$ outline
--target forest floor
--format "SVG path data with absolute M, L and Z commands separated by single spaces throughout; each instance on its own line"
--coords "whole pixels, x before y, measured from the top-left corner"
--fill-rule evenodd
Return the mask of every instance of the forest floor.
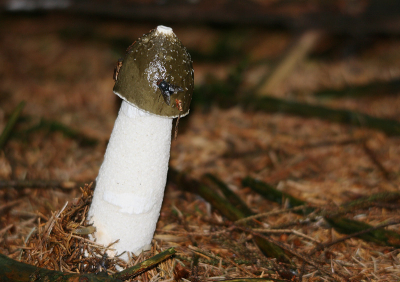
M 319 210 L 338 210 L 342 204 L 381 192 L 398 192 L 400 185 L 400 137 L 388 135 L 379 130 L 288 114 L 245 110 L 241 105 L 220 106 L 211 99 L 222 94 L 213 85 L 229 86 L 229 78 L 241 64 L 246 63 L 235 91 L 240 95 L 253 88 L 269 74 L 294 44 L 294 35 L 282 30 L 268 30 L 254 27 L 238 28 L 172 25 L 172 29 L 193 55 L 196 91 L 190 115 L 181 120 L 177 139 L 172 141 L 170 166 L 200 181 L 205 173 L 211 173 L 223 181 L 257 214 L 275 211 L 280 212 L 259 219 L 259 227 L 268 230 L 276 229 L 275 233 L 262 233 L 290 248 L 286 252 L 296 267 L 288 275 L 275 259 L 266 259 L 253 242 L 254 233 L 232 229 L 232 223 L 201 197 L 180 189 L 172 182 L 166 186 L 165 198 L 155 236 L 158 248 L 176 247 L 180 272 L 175 263 L 175 278 L 203 281 L 216 281 L 241 277 L 256 278 L 295 279 L 302 275 L 303 281 L 400 281 L 400 252 L 394 244 L 385 245 L 353 237 L 328 247 L 312 256 L 317 265 L 307 263 L 306 258 L 318 245 L 334 241 L 345 236 L 327 223 L 323 216 L 301 223 L 302 216 L 291 211 L 286 204 L 270 202 L 241 183 L 247 175 L 265 182 L 284 192 L 300 199 Z M 90 183 L 96 178 L 119 107 L 118 99 L 112 92 L 114 82 L 112 77 L 115 64 L 134 40 L 157 25 L 114 20 L 77 18 L 50 14 L 35 16 L 10 16 L 0 20 L 0 133 L 4 129 L 12 112 L 22 100 L 26 103 L 14 133 L 0 152 L 0 180 L 8 184 L 12 180 L 39 180 L 43 182 Z M 297 64 L 283 82 L 277 84 L 268 94 L 279 99 L 359 112 L 386 119 L 400 122 L 400 90 L 397 86 L 393 89 L 343 96 L 315 95 L 324 90 L 337 90 L 380 83 L 390 83 L 400 78 L 400 38 L 387 36 L 373 36 L 356 40 L 350 37 L 325 35 L 309 55 Z M 44 225 L 65 203 L 81 196 L 80 188 L 24 188 L 5 184 L 0 189 L 0 253 L 18 260 L 26 237 L 38 223 Z M 400 221 L 398 200 L 349 211 L 344 217 L 373 225 Z M 168 280 L 174 277 L 155 277 L 146 272 L 134 279 L 142 281 Z M 384 229 L 400 232 L 400 226 L 393 224 Z M 212 95 L 202 97 L 205 85 Z M 79 133 L 68 136 L 65 127 Z M 302 256 L 293 255 L 293 249 Z M 97 140 L 93 145 L 87 140 Z

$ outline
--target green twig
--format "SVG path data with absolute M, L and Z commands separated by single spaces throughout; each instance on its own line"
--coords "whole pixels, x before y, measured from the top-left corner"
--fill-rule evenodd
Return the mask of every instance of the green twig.
M 170 248 L 146 260 L 141 263 L 110 276 L 105 273 L 93 274 L 73 274 L 40 268 L 13 260 L 4 255 L 0 254 L 0 281 L 4 282 L 21 281 L 51 281 L 70 282 L 75 281 L 98 282 L 119 282 L 140 274 L 175 254 L 174 248 Z
M 374 205 L 379 202 L 383 203 L 388 203 L 400 200 L 400 193 L 396 192 L 383 192 L 379 193 L 376 193 L 372 195 L 355 200 L 342 204 L 337 214 L 335 214 L 336 216 L 339 214 L 345 214 L 357 209 L 364 209 L 372 207 Z
M 400 121 L 374 117 L 367 114 L 341 109 L 334 109 L 326 107 L 284 100 L 271 97 L 252 97 L 245 100 L 247 101 L 242 101 L 248 109 L 270 112 L 281 112 L 305 117 L 316 118 L 350 125 L 360 127 L 366 127 L 380 130 L 389 135 L 397 136 L 400 135 Z
M 170 167 L 169 169 L 168 176 L 169 180 L 179 187 L 182 190 L 188 191 L 199 195 L 207 201 L 225 217 L 232 221 L 234 221 L 246 217 L 245 213 L 234 206 L 229 201 L 218 194 L 218 193 L 202 182 L 192 179 L 185 174 L 178 171 Z M 280 262 L 291 263 L 290 259 L 281 248 L 265 239 L 258 236 L 254 236 L 254 240 L 262 252 L 268 257 L 277 258 Z
M 12 131 L 25 105 L 25 102 L 23 101 L 21 102 L 20 102 L 14 110 L 10 117 L 10 118 L 3 131 L 1 135 L 0 136 L 0 150 L 3 149 L 4 146 L 9 138 Z
M 69 282 L 75 281 L 98 282 L 119 282 L 122 280 L 115 279 L 104 274 L 73 274 L 50 270 L 19 262 L 9 258 L 7 256 L 0 254 L 0 281 L 4 282 L 21 281 L 50 281 Z
M 400 79 L 395 79 L 390 81 L 385 81 L 373 82 L 366 84 L 358 86 L 350 86 L 343 89 L 326 89 L 317 92 L 313 94 L 318 97 L 334 98 L 338 98 L 347 97 L 345 98 L 354 97 L 377 96 L 382 97 L 382 95 L 395 94 L 397 95 L 400 90 Z
M 170 248 L 146 260 L 139 264 L 124 270 L 113 275 L 113 278 L 123 280 L 136 276 L 142 273 L 174 255 L 176 252 L 174 248 Z
M 22 132 L 22 134 L 29 134 L 32 132 L 40 130 L 47 130 L 50 132 L 62 132 L 64 136 L 77 140 L 82 146 L 92 146 L 97 145 L 98 141 L 97 139 L 86 136 L 82 133 L 63 124 L 59 122 L 43 119 L 41 119 L 39 123 L 36 125 Z
M 245 217 L 244 213 L 236 208 L 227 200 L 221 196 L 208 186 L 202 182 L 196 180 L 191 178 L 186 174 L 178 171 L 170 167 L 168 174 L 168 179 L 176 185 L 182 190 L 188 191 L 199 195 L 212 205 L 212 207 L 216 209 L 224 216 L 229 220 L 236 221 L 237 219 Z
M 280 191 L 276 189 L 272 186 L 264 182 L 248 177 L 247 177 L 242 180 L 242 185 L 249 187 L 254 191 L 261 195 L 268 200 L 281 204 L 286 203 L 288 206 L 288 208 L 291 208 L 299 206 L 307 206 L 303 209 L 295 212 L 305 214 L 305 215 L 309 214 L 315 210 L 314 208 L 308 206 L 307 202 L 303 201 L 292 196 L 286 193 Z
M 260 97 L 256 95 L 257 90 L 250 90 L 249 93 L 237 93 L 238 86 L 242 82 L 243 76 L 241 71 L 237 71 L 238 75 L 232 76 L 225 81 L 215 80 L 194 90 L 202 94 L 193 96 L 198 98 L 194 102 L 203 102 L 206 106 L 211 100 L 222 108 L 235 106 L 239 104 L 248 110 L 255 110 L 267 112 L 279 112 L 287 114 L 296 115 L 311 118 L 316 118 L 358 127 L 370 128 L 380 130 L 389 135 L 400 136 L 400 121 L 374 117 L 368 114 L 342 109 L 334 109 L 318 105 L 314 105 L 266 96 Z M 237 70 L 243 69 L 238 66 Z
M 213 183 L 217 185 L 218 189 L 222 192 L 228 201 L 235 207 L 241 211 L 244 215 L 246 217 L 254 215 L 254 213 L 243 201 L 240 197 L 231 190 L 230 190 L 226 184 L 212 174 L 206 174 L 205 177 L 206 178 L 210 179 Z
M 331 226 L 340 233 L 347 234 L 362 232 L 358 237 L 366 241 L 371 241 L 383 245 L 399 247 L 400 245 L 400 235 L 394 231 L 388 230 L 376 229 L 371 225 L 361 222 L 341 217 L 341 215 L 357 209 L 373 206 L 377 201 L 391 201 L 398 200 L 400 197 L 399 193 L 380 193 L 368 197 L 345 204 L 336 211 L 324 212 L 325 211 L 319 212 Z M 265 183 L 249 177 L 246 177 L 242 182 L 244 186 L 247 186 L 267 199 L 281 204 L 283 198 L 288 199 L 290 205 L 293 207 L 307 204 L 306 202 L 284 193 Z M 316 209 L 311 208 L 306 208 L 303 213 L 308 214 Z M 368 233 L 364 230 L 371 229 Z
M 331 217 L 325 216 L 325 220 L 338 232 L 344 234 L 350 234 L 349 238 L 353 237 L 357 237 L 370 242 L 374 242 L 381 245 L 400 247 L 400 235 L 394 231 L 388 230 L 384 230 L 383 228 L 389 225 L 394 225 L 400 223 L 399 221 L 395 222 L 390 222 L 386 224 L 379 225 L 374 227 L 366 223 L 361 222 L 341 217 Z
M 244 231 L 245 232 L 250 233 L 254 236 L 259 236 L 259 237 L 272 242 L 278 246 L 279 246 L 289 252 L 303 261 L 313 266 L 320 271 L 338 280 L 343 281 L 348 281 L 343 279 L 341 278 L 343 277 L 338 276 L 338 274 L 331 273 L 331 272 L 326 270 L 322 267 L 312 258 L 308 256 L 304 256 L 304 255 L 298 252 L 293 248 L 286 245 L 280 242 L 269 237 L 267 237 L 251 229 L 244 228 L 240 226 L 236 226 L 236 228 Z

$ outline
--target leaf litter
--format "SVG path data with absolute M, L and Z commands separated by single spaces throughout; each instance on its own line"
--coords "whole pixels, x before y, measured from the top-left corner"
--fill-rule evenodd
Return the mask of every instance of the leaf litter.
M 171 183 L 167 186 L 165 198 L 151 251 L 135 257 L 127 264 L 117 258 L 110 258 L 105 255 L 107 248 L 89 239 L 88 234 L 94 229 L 85 221 L 93 187 L 86 185 L 79 190 L 75 188 L 60 189 L 10 188 L 0 190 L 1 203 L 0 252 L 12 258 L 38 266 L 68 272 L 95 272 L 106 271 L 111 274 L 121 269 L 141 262 L 167 248 L 174 247 L 177 251 L 175 257 L 133 279 L 139 281 L 216 281 L 241 278 L 290 279 L 302 275 L 303 281 L 395 281 L 400 279 L 400 254 L 397 248 L 364 241 L 358 238 L 352 237 L 317 251 L 319 245 L 339 240 L 347 235 L 338 233 L 321 218 L 307 219 L 285 205 L 267 201 L 241 184 L 241 180 L 249 175 L 273 185 L 279 190 L 301 199 L 320 209 L 335 212 L 342 203 L 380 192 L 398 191 L 400 165 L 400 140 L 372 130 L 349 127 L 315 119 L 307 119 L 288 115 L 245 112 L 239 107 L 224 110 L 213 106 L 208 111 L 195 108 L 186 126 L 181 120 L 179 135 L 172 145 L 170 166 L 187 172 L 196 180 L 206 173 L 217 175 L 236 193 L 240 196 L 256 215 L 253 219 L 259 222 L 257 229 L 245 230 L 234 228 L 238 223 L 229 222 L 204 200 L 196 195 L 179 189 Z M 63 29 L 68 19 L 42 19 L 19 21 L 8 19 L 10 26 L 25 34 L 25 45 L 16 39 L 21 48 L 13 51 L 10 44 L 16 36 L 9 32 L 2 40 L 3 51 L 11 56 L 3 57 L 3 68 L 11 69 L 1 83 L 2 94 L 12 89 L 14 94 L 3 99 L 0 116 L 2 127 L 6 122 L 6 116 L 29 92 L 38 107 L 26 106 L 25 114 L 31 116 L 33 124 L 38 117 L 61 121 L 65 124 L 99 140 L 100 144 L 91 148 L 80 146 L 78 141 L 64 136 L 60 133 L 35 132 L 23 140 L 16 138 L 10 140 L 7 148 L 0 156 L 0 175 L 3 180 L 19 179 L 68 180 L 90 183 L 96 176 L 115 116 L 110 115 L 114 101 L 109 89 L 113 88 L 110 70 L 115 60 L 102 44 L 88 40 L 80 44 L 57 37 L 57 28 Z M 377 53 L 377 61 L 386 45 L 391 50 L 400 43 L 394 40 L 370 49 L 365 56 L 356 57 L 349 63 L 307 62 L 296 69 L 291 80 L 273 94 L 287 96 L 293 89 L 304 89 L 303 99 L 315 99 L 306 96 L 308 84 L 304 81 L 317 80 L 313 85 L 334 85 L 363 80 L 361 76 L 366 75 L 368 79 L 389 79 L 381 63 L 375 63 L 373 55 Z M 395 95 L 380 98 L 345 98 L 325 103 L 397 119 L 398 99 Z M 350 211 L 346 217 L 375 225 L 398 220 L 399 202 L 390 202 Z M 295 268 L 291 268 L 263 255 L 253 241 L 255 232 L 262 234 L 282 244 L 291 255 Z M 63 60 L 67 68 L 46 69 L 60 56 L 59 52 L 64 52 Z M 100 24 L 94 31 L 106 30 L 106 34 L 121 28 L 122 23 L 111 23 L 106 28 Z M 18 54 L 32 63 L 28 68 L 13 64 Z M 143 33 L 152 27 L 128 27 L 126 33 Z M 398 73 L 398 61 L 389 61 L 392 75 Z M 52 102 L 54 107 L 49 107 L 49 98 L 59 91 L 62 96 Z M 86 73 L 74 63 L 86 64 L 91 71 Z M 25 77 L 25 84 L 11 86 L 10 82 L 18 80 Z M 196 75 L 204 78 L 203 66 L 199 64 Z M 97 92 L 97 97 L 88 98 L 81 93 Z M 40 67 L 32 78 L 29 74 L 29 68 Z M 103 58 L 108 67 L 98 65 L 98 57 Z M 400 232 L 397 224 L 384 229 Z M 53 29 L 47 34 L 39 32 L 39 27 L 49 29 Z M 22 28 L 29 23 L 37 25 L 28 30 Z M 80 74 L 80 80 L 73 77 L 77 70 Z M 371 100 L 379 108 L 370 107 Z M 357 65 L 359 72 L 351 71 Z M 48 56 L 41 52 L 48 50 Z

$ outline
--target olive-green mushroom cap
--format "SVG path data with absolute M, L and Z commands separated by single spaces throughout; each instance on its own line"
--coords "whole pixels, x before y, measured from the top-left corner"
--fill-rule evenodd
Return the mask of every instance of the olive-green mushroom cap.
M 180 116 L 184 116 L 188 114 L 194 86 L 194 72 L 190 55 L 170 27 L 158 26 L 157 28 L 144 35 L 135 42 L 129 47 L 120 67 L 113 91 L 124 100 L 140 109 L 152 114 L 173 118 Z M 157 84 L 164 81 L 173 88 L 179 89 L 170 95 L 170 104 L 165 103 L 161 88 Z

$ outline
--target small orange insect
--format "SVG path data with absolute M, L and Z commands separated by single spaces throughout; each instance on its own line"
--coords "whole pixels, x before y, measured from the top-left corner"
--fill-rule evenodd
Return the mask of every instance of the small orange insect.
M 114 81 L 117 81 L 119 72 L 121 67 L 122 67 L 122 59 L 120 58 L 117 63 L 116 67 L 114 69 L 113 77 Z
M 176 104 L 176 108 L 177 107 L 179 111 L 183 111 L 182 102 L 181 100 L 177 99 L 175 99 Z

